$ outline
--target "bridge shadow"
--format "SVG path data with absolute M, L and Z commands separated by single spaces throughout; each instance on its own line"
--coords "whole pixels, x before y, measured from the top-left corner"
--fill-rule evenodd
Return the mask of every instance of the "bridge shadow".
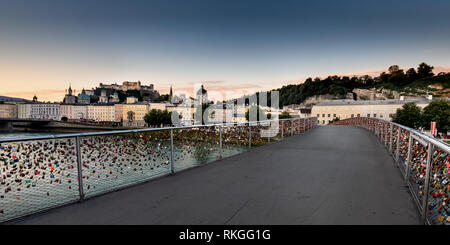
M 362 128 L 346 126 L 325 126 L 316 128 L 301 135 L 292 137 L 277 143 L 257 148 L 251 151 L 215 162 L 205 166 L 181 172 L 143 184 L 90 199 L 82 203 L 73 204 L 9 222 L 10 224 L 196 224 L 421 224 L 420 218 L 406 186 L 392 158 L 374 135 Z

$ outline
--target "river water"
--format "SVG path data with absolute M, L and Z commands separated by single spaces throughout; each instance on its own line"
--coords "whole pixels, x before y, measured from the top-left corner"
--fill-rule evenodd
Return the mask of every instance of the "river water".
M 0 139 L 5 138 L 16 138 L 34 136 L 38 136 L 53 135 L 62 134 L 66 134 L 68 133 L 60 132 L 48 132 L 50 131 L 42 132 L 28 132 L 18 131 L 14 131 L 12 132 L 0 132 Z

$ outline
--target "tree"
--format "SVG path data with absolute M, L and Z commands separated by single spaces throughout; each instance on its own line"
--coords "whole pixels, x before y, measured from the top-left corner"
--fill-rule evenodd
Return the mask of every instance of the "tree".
M 439 132 L 444 132 L 446 133 L 450 128 L 450 101 L 442 99 L 438 100 L 436 100 L 430 103 L 424 108 L 423 113 L 423 126 L 427 129 L 429 129 L 432 121 L 436 121 L 436 126 Z
M 417 106 L 414 102 L 408 102 L 410 103 L 405 103 L 402 107 L 402 108 L 397 109 L 396 113 L 392 116 L 392 121 L 408 127 L 416 129 L 420 127 L 422 124 L 422 115 L 421 108 Z
M 400 70 L 398 65 L 393 65 L 389 67 L 388 70 L 391 75 L 395 74 L 396 73 Z
M 293 117 L 287 112 L 287 111 L 284 111 L 279 115 L 279 119 L 288 119 Z
M 423 62 L 424 63 L 419 64 L 418 68 L 417 69 L 417 73 L 419 78 L 430 77 L 434 75 L 435 74 L 431 71 L 435 68 L 432 66 L 430 66 Z
M 392 66 L 390 66 L 388 70 L 389 70 L 390 76 L 388 79 L 388 82 L 395 85 L 399 85 L 400 86 L 405 84 L 404 74 L 403 70 L 398 67 L 400 66 L 394 65 Z
M 329 124 L 340 121 L 340 117 L 337 117 L 333 119 L 329 122 Z
M 132 111 L 128 111 L 127 114 L 128 120 L 130 123 L 134 121 L 134 117 L 135 113 Z
M 382 72 L 379 77 L 378 80 L 382 83 L 387 83 L 389 79 L 390 75 L 384 72 Z
M 150 126 L 170 125 L 172 124 L 171 119 L 171 113 L 166 110 L 152 109 L 144 116 L 144 121 Z
M 407 78 L 409 82 L 415 81 L 417 78 L 417 73 L 414 68 L 411 68 L 407 70 L 406 75 Z

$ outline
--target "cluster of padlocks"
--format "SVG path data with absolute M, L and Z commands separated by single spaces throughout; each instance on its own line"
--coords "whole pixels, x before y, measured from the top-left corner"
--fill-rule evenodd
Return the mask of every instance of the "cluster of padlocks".
M 237 124 L 239 123 L 153 129 L 131 130 L 111 132 L 48 136 L 0 140 L 0 222 L 19 217 L 45 209 L 59 206 L 91 197 L 182 170 L 201 165 L 247 151 L 253 148 L 275 142 L 287 137 L 300 134 L 316 126 L 316 118 L 289 119 Z M 271 132 L 267 136 L 262 132 Z
M 401 125 L 380 119 L 360 117 L 342 120 L 334 123 L 334 125 L 351 125 L 363 127 L 371 131 L 380 138 L 381 142 L 385 145 L 395 160 L 404 176 L 419 209 L 424 222 L 428 224 L 436 224 L 449 225 L 450 223 L 450 146 L 447 144 L 423 133 Z

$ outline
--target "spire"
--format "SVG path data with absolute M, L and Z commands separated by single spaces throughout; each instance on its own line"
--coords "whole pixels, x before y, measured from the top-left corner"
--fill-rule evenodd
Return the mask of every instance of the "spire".
M 69 84 L 68 95 L 71 96 L 72 94 L 71 83 Z
M 171 102 L 173 97 L 172 84 L 170 87 L 169 97 L 169 101 Z

